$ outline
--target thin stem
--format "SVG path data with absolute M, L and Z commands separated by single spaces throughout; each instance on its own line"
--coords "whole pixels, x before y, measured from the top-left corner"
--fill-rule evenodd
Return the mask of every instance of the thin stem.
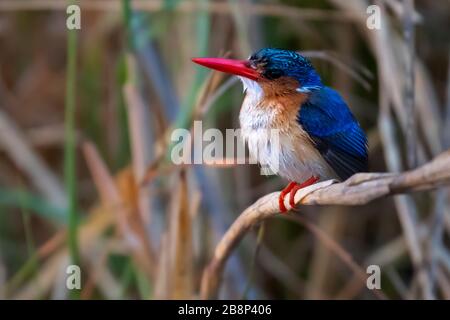
M 79 255 L 77 234 L 78 232 L 78 221 L 77 206 L 76 202 L 77 196 L 76 165 L 76 153 L 75 130 L 76 95 L 76 69 L 77 47 L 77 30 L 68 30 L 67 36 L 67 65 L 66 88 L 65 113 L 65 137 L 64 160 L 64 174 L 65 184 L 68 196 L 68 206 L 69 222 L 68 243 L 72 264 L 79 264 Z M 77 0 L 73 0 L 69 3 L 75 4 Z
M 406 136 L 407 147 L 408 165 L 410 169 L 417 167 L 417 139 L 416 126 L 415 124 L 416 120 L 414 100 L 414 88 L 415 80 L 414 71 L 415 49 L 415 31 L 413 19 L 414 9 L 414 0 L 404 0 L 404 17 L 403 24 L 405 42 L 407 46 L 407 52 L 405 62 L 405 77 L 404 100 L 407 113 L 408 111 Z
M 257 237 L 256 245 L 254 250 L 249 274 L 247 283 L 243 293 L 242 298 L 243 300 L 246 299 L 251 286 L 251 282 L 253 281 L 255 268 L 258 255 L 259 251 L 260 250 L 265 231 L 264 222 L 262 222 L 259 227 Z

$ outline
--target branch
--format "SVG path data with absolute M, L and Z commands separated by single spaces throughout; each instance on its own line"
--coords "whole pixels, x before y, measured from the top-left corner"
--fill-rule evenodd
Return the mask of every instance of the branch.
M 320 182 L 298 191 L 295 198 L 295 203 L 303 205 L 363 205 L 375 199 L 396 194 L 430 190 L 442 185 L 450 184 L 450 149 L 440 155 L 430 162 L 416 169 L 399 174 L 387 173 L 362 173 L 356 174 L 344 182 L 338 183 L 334 180 Z M 225 264 L 232 251 L 248 231 L 263 220 L 274 217 L 279 213 L 278 204 L 278 199 L 280 192 L 275 192 L 262 197 L 244 211 L 235 221 L 225 234 L 217 246 L 211 261 L 204 271 L 201 286 L 201 298 L 206 299 L 216 298 Z

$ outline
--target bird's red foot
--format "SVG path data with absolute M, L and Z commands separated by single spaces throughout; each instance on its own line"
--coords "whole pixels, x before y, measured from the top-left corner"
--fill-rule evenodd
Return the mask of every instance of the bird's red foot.
M 279 199 L 279 208 L 281 213 L 284 213 L 288 211 L 284 204 L 284 197 L 298 184 L 295 182 L 291 182 L 280 192 Z
M 290 196 L 289 203 L 292 208 L 296 207 L 295 206 L 295 196 L 297 191 L 303 188 L 313 184 L 319 180 L 319 178 L 314 176 L 312 176 L 307 180 L 300 184 L 296 184 L 292 189 L 290 192 Z
M 307 180 L 302 183 L 290 182 L 281 192 L 279 198 L 279 208 L 281 213 L 284 213 L 288 211 L 284 204 L 284 200 L 285 196 L 289 193 L 290 194 L 289 203 L 292 209 L 293 208 L 295 207 L 295 196 L 297 191 L 303 188 L 313 184 L 319 180 L 319 178 L 314 176 L 312 176 Z

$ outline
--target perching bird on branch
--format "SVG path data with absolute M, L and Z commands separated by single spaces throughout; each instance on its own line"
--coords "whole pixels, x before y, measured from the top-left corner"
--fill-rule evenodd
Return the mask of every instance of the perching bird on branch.
M 290 207 L 294 207 L 295 192 L 320 180 L 335 178 L 343 180 L 358 172 L 367 171 L 368 163 L 367 138 L 357 121 L 342 98 L 335 90 L 323 85 L 320 77 L 308 59 L 294 51 L 266 48 L 255 53 L 247 60 L 236 60 L 220 58 L 194 58 L 192 62 L 217 70 L 239 76 L 242 81 L 246 95 L 239 115 L 243 138 L 247 141 L 250 153 L 261 163 L 267 164 L 274 172 L 291 181 L 281 193 L 279 199 L 280 212 L 287 212 L 283 199 L 289 194 Z M 278 132 L 277 144 L 273 139 L 273 135 L 267 132 L 274 129 Z

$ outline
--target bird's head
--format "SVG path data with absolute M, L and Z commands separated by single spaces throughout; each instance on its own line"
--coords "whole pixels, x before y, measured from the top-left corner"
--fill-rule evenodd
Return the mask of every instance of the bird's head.
M 245 88 L 251 90 L 255 88 L 260 89 L 267 95 L 280 95 L 292 93 L 307 93 L 322 87 L 321 79 L 308 59 L 296 52 L 287 50 L 268 48 L 257 51 L 246 60 L 238 60 L 219 58 L 195 58 L 191 60 L 196 63 L 212 69 L 239 76 L 243 82 Z

